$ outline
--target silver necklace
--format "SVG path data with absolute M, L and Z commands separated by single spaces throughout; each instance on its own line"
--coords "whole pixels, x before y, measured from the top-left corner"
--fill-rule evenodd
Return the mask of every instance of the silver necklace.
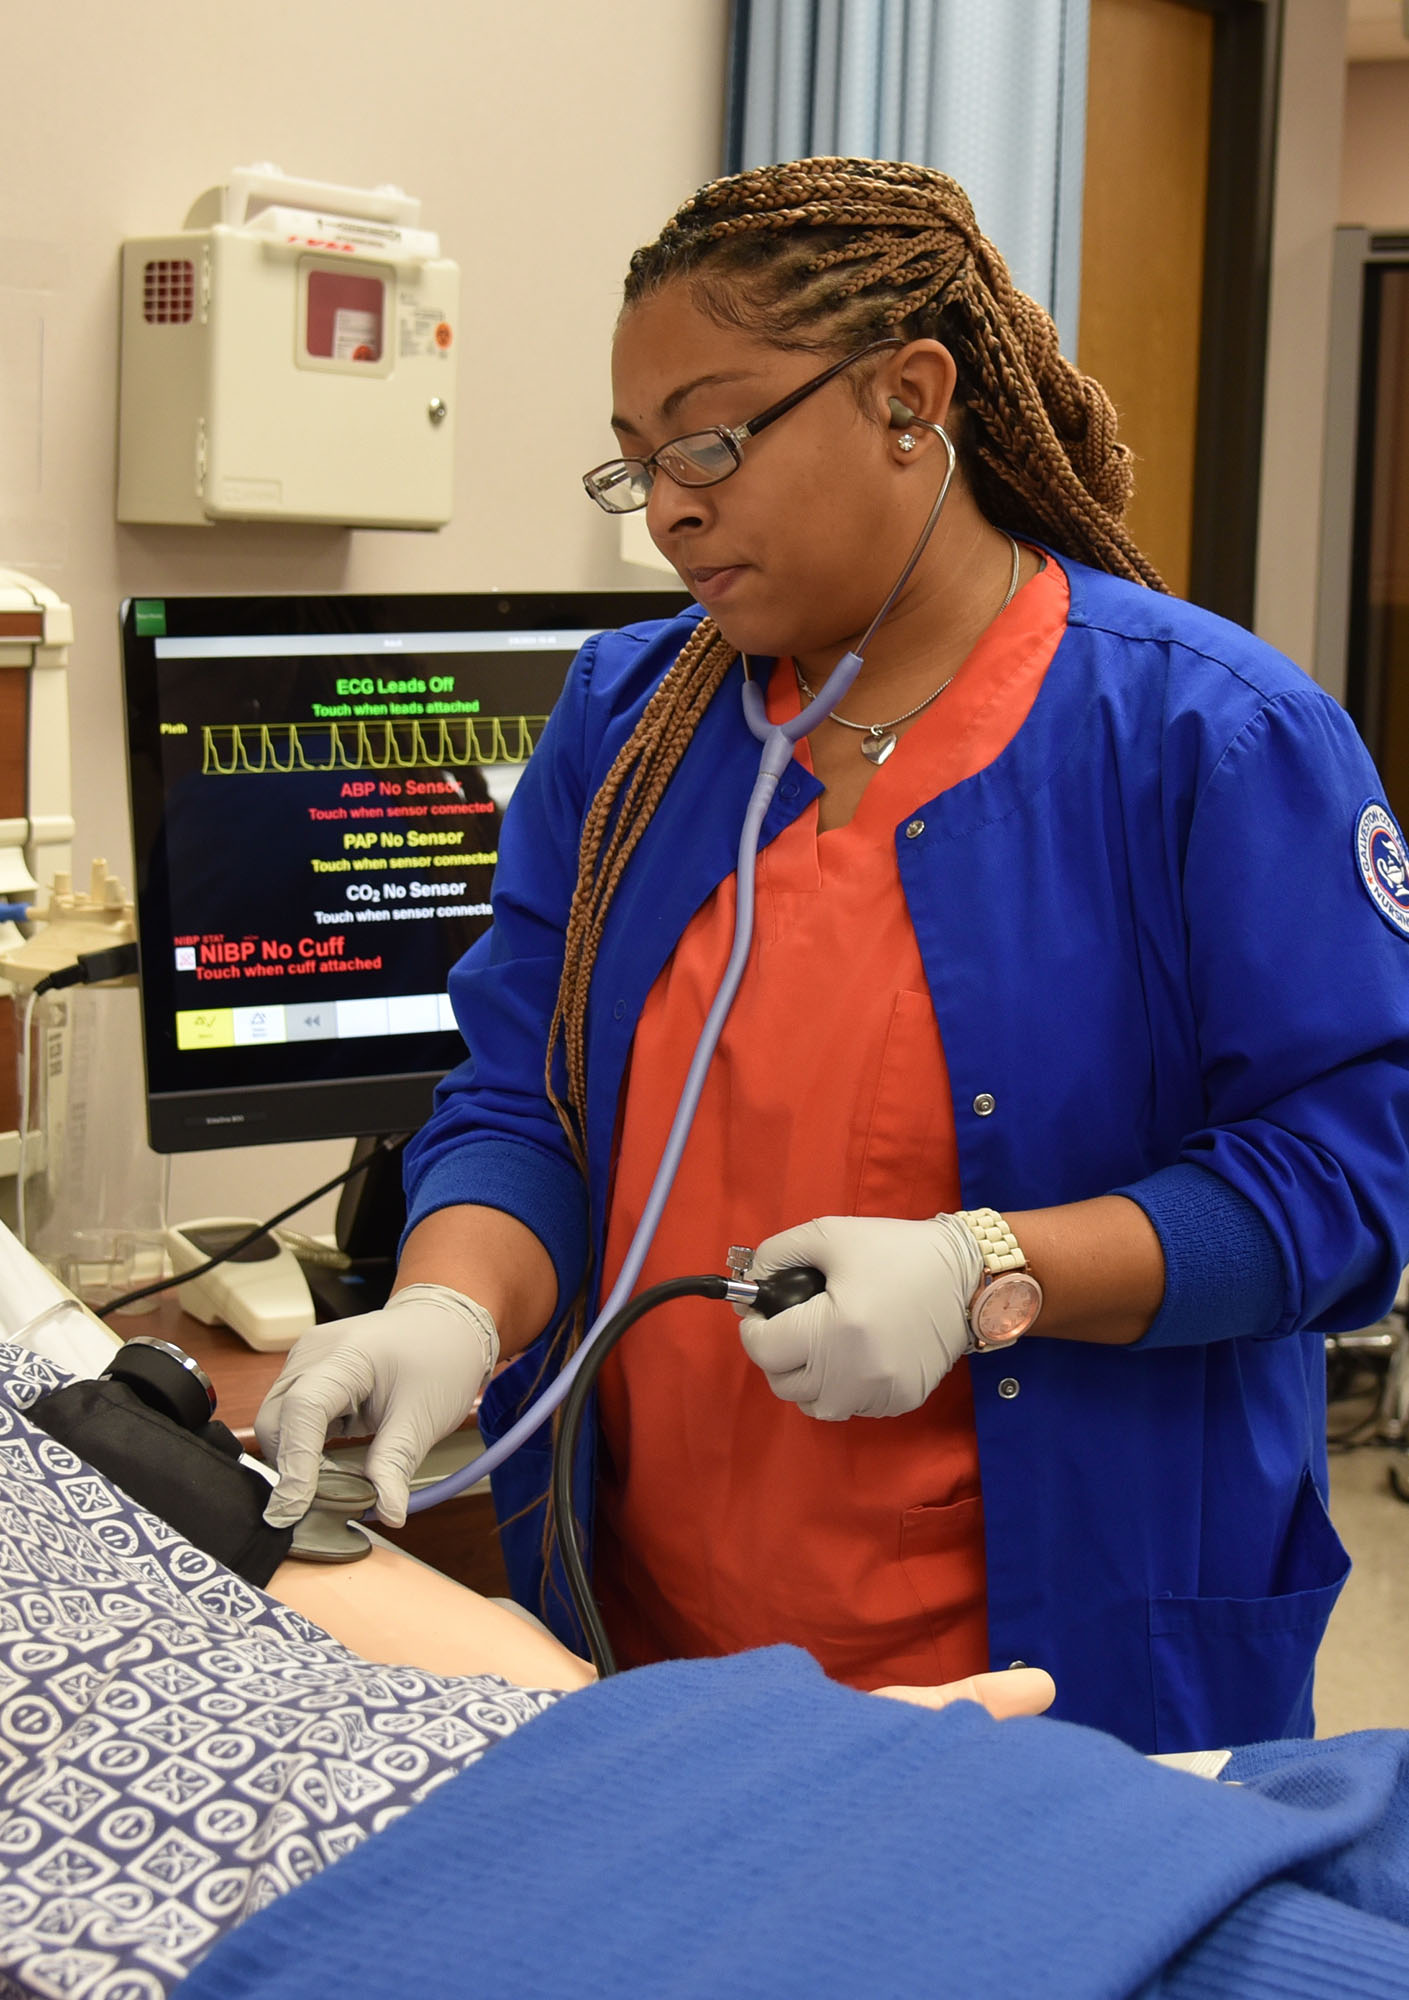
M 922 712 L 944 692 L 955 676 L 951 675 L 918 704 L 888 722 L 866 725 L 847 719 L 834 710 L 828 719 L 844 727 L 862 733 L 863 740 L 859 747 L 862 756 L 877 766 L 882 765 L 894 751 L 898 740 L 893 732 L 900 725 Z M 1012 556 L 1011 570 L 1007 589 L 995 617 L 1008 607 L 1016 594 L 1020 570 L 1020 548 L 1016 540 L 1008 535 Z M 794 670 L 799 687 L 808 701 L 815 698 L 814 692 L 795 663 Z

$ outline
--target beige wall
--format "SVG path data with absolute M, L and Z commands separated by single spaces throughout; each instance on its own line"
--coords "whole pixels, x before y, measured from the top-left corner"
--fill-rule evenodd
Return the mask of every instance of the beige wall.
M 718 169 L 727 0 L 615 0 L 596 8 L 566 0 L 406 0 L 390 10 L 359 0 L 248 0 L 237 10 L 195 0 L 144 0 L 124 11 L 97 0 L 11 10 L 5 33 L 6 161 L 0 184 L 0 367 L 19 357 L 0 393 L 0 562 L 33 571 L 73 603 L 79 632 L 72 668 L 79 863 L 103 851 L 129 871 L 114 610 L 123 594 L 236 589 L 587 587 L 648 579 L 618 562 L 615 529 L 582 501 L 575 476 L 605 445 L 606 350 L 624 259 L 685 193 Z M 425 218 L 464 268 L 457 518 L 440 535 L 412 536 L 305 529 L 121 530 L 113 520 L 117 244 L 123 236 L 178 226 L 190 201 L 234 165 L 268 159 L 291 171 L 364 186 L 391 179 L 423 198 Z M 1304 662 L 1311 654 L 1329 248 L 1339 161 L 1345 0 L 1288 0 L 1258 598 L 1258 629 Z M 345 1148 L 301 1148 L 177 1160 L 173 1211 L 267 1210 L 339 1164 Z M 42 405 L 27 414 L 22 381 L 42 336 Z
M 654 579 L 618 563 L 616 530 L 583 499 L 576 476 L 609 447 L 607 347 L 626 258 L 688 192 L 719 170 L 727 0 L 512 0 L 295 0 L 247 0 L 236 8 L 199 0 L 144 0 L 126 9 L 97 0 L 9 8 L 3 40 L 5 162 L 0 181 L 0 563 L 30 571 L 71 601 L 77 623 L 71 676 L 78 867 L 102 851 L 130 876 L 115 611 L 123 595 L 232 590 L 592 587 Z M 235 166 L 268 159 L 294 173 L 365 187 L 391 180 L 422 199 L 424 220 L 463 269 L 456 519 L 437 535 L 229 527 L 207 530 L 120 529 L 113 520 L 118 246 L 123 236 L 179 227 L 192 200 Z M 345 1160 L 343 1146 L 210 1156 L 176 1162 L 174 1212 L 268 1211 Z M 29 392 L 42 350 L 42 395 L 36 409 Z
M 1338 220 L 1344 224 L 1391 230 L 1409 230 L 1409 60 L 1352 64 L 1347 71 L 1345 126 Z
M 1325 400 L 1330 328 L 1331 266 L 1341 152 L 1346 0 L 1286 0 L 1279 116 L 1255 624 L 1258 633 L 1310 671 L 1315 649 L 1319 551 L 1321 470 L 1325 443 Z

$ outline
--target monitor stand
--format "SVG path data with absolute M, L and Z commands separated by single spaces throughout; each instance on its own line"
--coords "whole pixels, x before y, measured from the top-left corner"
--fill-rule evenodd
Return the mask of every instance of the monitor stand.
M 336 1269 L 303 1256 L 299 1258 L 314 1304 L 316 1319 L 321 1322 L 377 1310 L 385 1305 L 394 1280 L 398 1247 L 408 1219 L 402 1181 L 402 1156 L 407 1136 L 401 1136 L 391 1148 L 381 1149 L 377 1138 L 359 1138 L 354 1145 L 353 1164 L 375 1153 L 370 1165 L 344 1186 L 339 1201 L 335 1228 L 337 1248 L 352 1261 L 348 1269 Z

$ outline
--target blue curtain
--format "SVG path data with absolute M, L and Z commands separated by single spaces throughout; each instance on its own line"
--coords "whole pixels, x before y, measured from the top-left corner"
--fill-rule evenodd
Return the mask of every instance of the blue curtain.
M 726 162 L 728 172 L 816 154 L 909 160 L 939 168 L 961 182 L 973 200 L 980 226 L 1003 252 L 1019 285 L 1054 313 L 1067 352 L 1075 352 L 1079 298 L 1080 235 L 1089 0 L 735 0 L 732 17 Z

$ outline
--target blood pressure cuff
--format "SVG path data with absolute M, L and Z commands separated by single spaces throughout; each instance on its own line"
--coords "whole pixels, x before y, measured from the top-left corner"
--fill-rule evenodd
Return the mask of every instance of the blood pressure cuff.
M 39 1399 L 25 1412 L 28 1420 L 49 1433 L 144 1508 L 169 1523 L 195 1545 L 256 1586 L 264 1587 L 290 1550 L 293 1528 L 274 1529 L 261 1518 L 271 1490 L 260 1474 L 239 1463 L 239 1443 L 223 1424 L 211 1423 L 194 1433 L 148 1406 L 124 1383 L 101 1378 L 74 1382 Z

